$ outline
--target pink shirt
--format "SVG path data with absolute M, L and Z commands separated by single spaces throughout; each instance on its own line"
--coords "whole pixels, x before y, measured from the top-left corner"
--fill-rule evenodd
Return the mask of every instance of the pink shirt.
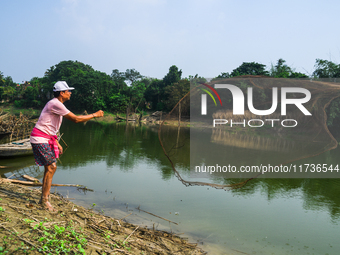
M 45 133 L 51 136 L 52 135 L 56 135 L 60 127 L 62 122 L 63 116 L 68 114 L 70 111 L 56 98 L 54 98 L 47 103 L 42 111 L 38 121 L 34 127 Z M 41 137 L 33 136 L 30 137 L 30 142 L 34 144 L 41 143 L 48 143 L 49 139 Z

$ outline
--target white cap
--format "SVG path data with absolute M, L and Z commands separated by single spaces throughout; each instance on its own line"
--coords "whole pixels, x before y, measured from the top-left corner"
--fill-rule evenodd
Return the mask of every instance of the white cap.
M 62 91 L 71 90 L 75 89 L 73 87 L 69 87 L 67 83 L 64 81 L 59 81 L 55 83 L 53 90 L 55 92 Z

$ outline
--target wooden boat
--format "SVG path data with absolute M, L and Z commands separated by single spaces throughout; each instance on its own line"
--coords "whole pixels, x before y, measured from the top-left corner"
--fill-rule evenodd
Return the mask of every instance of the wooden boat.
M 12 157 L 29 155 L 33 155 L 33 151 L 31 145 L 29 141 L 31 139 L 27 138 L 29 139 L 25 139 L 12 142 L 0 145 L 0 157 Z

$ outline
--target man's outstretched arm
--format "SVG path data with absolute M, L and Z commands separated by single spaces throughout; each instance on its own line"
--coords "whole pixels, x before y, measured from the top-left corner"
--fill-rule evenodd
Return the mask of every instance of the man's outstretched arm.
M 101 110 L 98 111 L 92 114 L 86 115 L 80 115 L 78 116 L 74 114 L 71 112 L 64 116 L 66 118 L 76 123 L 86 122 L 87 121 L 91 119 L 96 117 L 100 117 L 104 116 L 104 112 Z

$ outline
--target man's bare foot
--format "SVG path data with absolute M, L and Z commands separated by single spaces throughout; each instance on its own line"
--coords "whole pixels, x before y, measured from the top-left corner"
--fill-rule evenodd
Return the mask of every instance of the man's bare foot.
M 53 207 L 49 201 L 48 198 L 44 198 L 42 197 L 39 202 L 39 205 L 40 203 L 42 207 L 52 213 L 57 213 L 55 212 L 59 211 L 54 208 Z

